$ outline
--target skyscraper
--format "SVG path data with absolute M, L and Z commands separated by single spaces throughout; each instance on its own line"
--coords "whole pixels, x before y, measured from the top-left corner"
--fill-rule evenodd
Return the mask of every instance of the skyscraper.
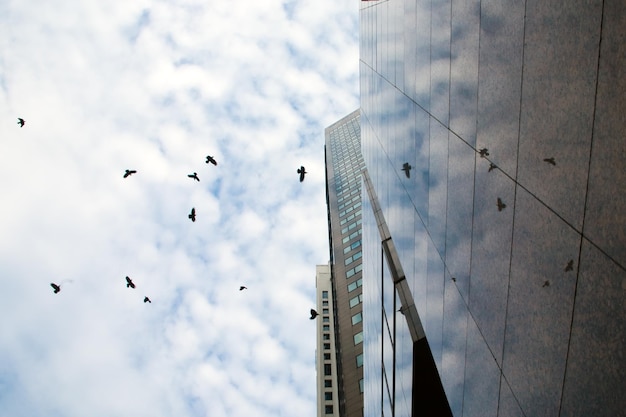
M 391 0 L 360 3 L 361 142 L 365 164 L 363 202 L 363 256 L 364 416 L 415 416 L 431 405 L 455 416 L 616 416 L 626 411 L 624 354 L 626 346 L 626 157 L 624 110 L 626 106 L 626 21 L 621 0 L 564 1 Z M 437 377 L 445 395 L 431 402 L 423 396 L 423 378 Z M 424 345 L 430 353 L 436 372 L 432 375 Z
M 360 134 L 359 111 L 357 110 L 325 129 L 325 145 L 329 245 L 330 249 L 330 278 L 329 285 L 318 273 L 324 266 L 318 266 L 317 290 L 318 296 L 318 308 L 322 309 L 322 320 L 318 325 L 318 352 L 320 348 L 320 336 L 322 345 L 322 353 L 329 353 L 335 357 L 325 359 L 318 354 L 318 389 L 323 388 L 320 384 L 320 378 L 331 379 L 335 374 L 337 379 L 338 410 L 327 408 L 326 391 L 317 397 L 322 401 L 318 410 L 335 412 L 343 417 L 361 417 L 363 413 L 363 368 L 362 287 L 361 206 L 361 171 L 364 167 L 360 151 Z M 327 351 L 323 345 L 328 340 L 327 345 L 331 350 Z M 326 291 L 330 300 L 324 299 L 324 291 Z M 319 326 L 323 326 L 320 333 Z

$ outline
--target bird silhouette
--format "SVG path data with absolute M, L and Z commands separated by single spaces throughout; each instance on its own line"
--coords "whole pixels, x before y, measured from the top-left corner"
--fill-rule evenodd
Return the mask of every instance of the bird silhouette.
M 50 283 L 51 287 L 55 290 L 54 291 L 55 294 L 60 292 L 61 288 L 59 287 L 61 286 L 54 283 Z
M 404 171 L 407 178 L 410 178 L 410 171 L 412 168 L 412 167 L 408 162 L 404 162 L 402 170 Z
M 454 277 L 451 278 L 453 282 L 456 282 L 458 280 Z
M 127 276 L 125 277 L 127 284 L 127 288 L 136 288 L 136 286 L 131 279 Z
M 480 157 L 483 158 L 490 155 L 487 148 L 483 148 L 479 150 Z
M 306 175 L 307 173 L 304 166 L 301 166 L 298 170 L 297 168 L 297 173 L 300 174 L 300 182 L 303 182 L 305 177 L 305 173 Z
M 18 120 L 17 124 L 22 128 L 25 124 L 25 120 L 21 118 L 18 118 Z
M 542 286 L 542 287 L 546 287 L 550 286 L 550 283 L 547 279 Z
M 240 286 L 239 291 L 241 291 L 245 289 L 247 289 L 247 287 L 245 286 Z
M 136 170 L 132 170 L 126 169 L 125 172 L 124 176 L 122 177 L 126 178 L 137 172 Z
M 498 211 L 502 211 L 505 207 L 506 209 L 506 204 L 502 202 L 502 201 L 498 196 L 497 201 L 497 203 Z
M 187 175 L 188 177 L 193 179 L 199 182 L 200 181 L 199 177 L 198 177 L 196 172 L 192 173 L 194 174 L 189 174 Z
M 542 160 L 554 166 L 556 165 L 555 158 L 553 157 L 549 157 L 551 158 L 545 158 Z
M 489 172 L 490 172 L 498 167 L 495 164 L 491 163 L 490 164 L 488 171 Z
M 195 208 L 192 208 L 190 214 L 189 213 L 188 218 L 192 220 L 192 222 L 195 222 L 196 220 L 196 213 Z
M 208 164 L 210 163 L 216 166 L 217 165 L 217 161 L 215 160 L 213 156 L 206 156 L 206 163 Z
M 151 303 L 151 299 L 150 301 L 149 297 L 145 296 L 143 302 L 146 303 Z
M 311 315 L 310 320 L 314 320 L 319 314 L 316 310 L 312 309 L 311 308 L 310 313 Z
M 572 259 L 570 260 L 569 260 L 564 270 L 566 272 L 572 271 L 573 269 L 573 259 Z

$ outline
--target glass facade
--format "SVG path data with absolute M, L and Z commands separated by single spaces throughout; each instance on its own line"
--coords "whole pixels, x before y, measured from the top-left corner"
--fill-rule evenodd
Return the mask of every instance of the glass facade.
M 621 0 L 525 0 L 390 0 L 360 2 L 361 147 L 376 202 L 363 192 L 362 219 L 363 317 L 364 416 L 408 416 L 420 413 L 416 371 L 416 335 L 422 330 L 452 416 L 612 416 L 624 414 L 626 377 L 626 122 L 626 16 Z M 401 284 L 390 257 L 395 255 L 404 273 Z M 381 218 L 388 229 L 389 242 L 381 231 Z

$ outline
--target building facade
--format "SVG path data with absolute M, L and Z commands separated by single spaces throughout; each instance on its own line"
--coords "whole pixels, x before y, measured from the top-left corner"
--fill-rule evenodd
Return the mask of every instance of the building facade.
M 364 167 L 360 151 L 360 136 L 359 111 L 357 110 L 325 129 L 326 186 L 327 202 L 331 284 L 330 299 L 325 301 L 333 307 L 326 309 L 324 305 L 317 304 L 322 318 L 318 325 L 324 326 L 318 338 L 330 338 L 334 341 L 330 346 L 335 368 L 329 368 L 337 377 L 338 414 L 343 417 L 363 417 L 363 357 L 362 290 L 361 187 L 361 171 Z M 317 410 L 330 411 L 323 402 Z M 321 287 L 318 285 L 318 302 L 324 301 L 320 296 Z M 325 377 L 318 366 L 318 385 L 320 377 Z M 326 360 L 323 364 L 333 365 L 333 361 Z
M 361 143 L 367 172 L 363 176 L 362 236 L 363 264 L 364 407 L 365 417 L 435 415 L 432 407 L 455 416 L 624 416 L 626 376 L 626 144 L 626 18 L 621 0 L 524 0 L 389 0 L 360 2 Z M 445 398 L 424 396 L 424 379 L 438 377 Z M 430 355 L 436 374 L 427 362 Z

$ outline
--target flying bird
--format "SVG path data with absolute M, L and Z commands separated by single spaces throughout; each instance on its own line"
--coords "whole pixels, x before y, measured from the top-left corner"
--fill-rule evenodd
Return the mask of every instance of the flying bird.
M 566 272 L 572 271 L 573 269 L 573 259 L 571 260 L 569 260 L 564 270 Z
M 133 174 L 134 174 L 138 171 L 134 170 L 131 170 L 127 169 L 126 168 L 124 176 L 122 177 L 126 178 Z
M 188 218 L 192 220 L 192 222 L 195 222 L 196 218 L 196 212 L 194 207 L 193 209 L 192 207 L 191 212 L 188 216 Z
M 143 302 L 146 303 L 151 303 L 151 300 L 146 296 L 145 295 Z
M 546 280 L 542 286 L 542 287 L 546 287 L 550 286 L 550 284 L 549 280 Z
M 479 150 L 480 157 L 483 158 L 490 155 L 487 148 L 483 148 Z
M 497 168 L 497 166 L 495 164 L 491 163 L 490 164 L 488 171 L 489 172 L 493 171 L 492 170 Z
M 217 161 L 215 160 L 213 156 L 206 156 L 206 163 L 208 164 L 210 163 L 216 166 L 217 165 Z
M 453 282 L 456 282 L 456 277 L 453 277 L 451 278 Z
M 189 174 L 187 175 L 188 177 L 193 179 L 199 182 L 200 181 L 199 177 L 198 177 L 196 172 L 192 173 L 194 174 Z
M 240 286 L 239 291 L 241 291 L 245 289 L 247 289 L 247 287 L 245 286 Z
M 24 126 L 25 122 L 25 120 L 21 118 L 18 118 L 18 120 L 17 124 L 22 128 Z
M 125 277 L 127 284 L 127 288 L 136 288 L 136 286 L 131 279 L 127 276 Z
M 61 288 L 59 287 L 61 286 L 54 283 L 50 283 L 51 287 L 55 290 L 54 291 L 55 294 L 60 292 Z
M 301 166 L 298 170 L 297 168 L 297 173 L 300 174 L 300 182 L 303 182 L 305 177 L 305 173 L 306 175 L 307 173 L 304 166 Z
M 319 314 L 316 310 L 312 309 L 311 308 L 310 313 L 311 315 L 310 320 L 314 320 Z
M 404 171 L 407 178 L 410 178 L 410 171 L 412 168 L 412 167 L 408 162 L 404 162 L 402 170 Z
M 542 160 L 554 166 L 556 165 L 555 158 L 553 157 L 549 157 L 551 158 L 545 158 Z
M 497 201 L 497 203 L 498 211 L 502 211 L 505 207 L 506 209 L 506 204 L 502 202 L 502 201 L 498 196 Z

